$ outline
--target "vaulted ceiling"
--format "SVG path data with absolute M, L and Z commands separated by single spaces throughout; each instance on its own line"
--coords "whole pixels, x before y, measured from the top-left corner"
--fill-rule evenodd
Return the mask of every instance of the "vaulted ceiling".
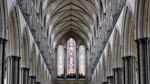
M 76 33 L 77 34 L 85 40 L 89 46 L 92 42 L 92 38 L 94 38 L 94 33 L 95 35 L 100 22 L 100 13 L 99 15 L 100 11 L 100 0 L 43 0 L 43 11 L 44 9 L 43 16 L 44 24 L 46 29 L 44 30 L 47 31 L 47 35 L 50 41 L 51 41 L 51 45 L 56 45 L 57 41 L 59 41 L 59 39 L 67 33 L 72 32 Z

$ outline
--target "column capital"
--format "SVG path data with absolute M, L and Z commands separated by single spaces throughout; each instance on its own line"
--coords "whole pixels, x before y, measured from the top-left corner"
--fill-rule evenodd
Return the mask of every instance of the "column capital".
M 12 56 L 8 56 L 8 58 L 17 59 L 18 59 L 18 60 L 22 57 L 18 56 L 10 55 Z
M 112 70 L 117 71 L 122 70 L 122 68 L 117 67 L 119 68 L 115 68 Z
M 134 56 L 125 56 L 121 58 L 123 59 L 127 59 L 132 58 L 137 58 Z
M 30 69 L 26 67 L 22 67 L 19 69 L 29 71 Z
M 113 76 L 107 76 L 107 78 L 113 78 L 115 76 L 111 75 Z
M 3 38 L 0 38 L 0 44 L 5 43 L 7 40 Z
M 135 41 L 138 43 L 143 43 L 147 42 L 148 38 L 149 40 L 150 38 L 146 37 L 144 38 L 136 39 Z
M 8 80 L 6 81 L 11 81 L 7 84 L 19 84 L 19 64 L 20 62 L 19 61 L 20 57 L 18 56 L 10 55 L 12 56 L 8 56 L 8 66 L 9 70 L 7 70 L 11 73 L 8 74 Z
M 36 79 L 36 76 L 29 76 L 30 78 L 35 79 Z

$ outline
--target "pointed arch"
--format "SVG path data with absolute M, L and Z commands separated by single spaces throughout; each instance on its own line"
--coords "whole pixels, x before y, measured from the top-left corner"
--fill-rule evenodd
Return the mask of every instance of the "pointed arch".
M 18 8 L 15 6 L 11 12 L 9 18 L 8 16 L 10 25 L 8 26 L 8 30 L 6 32 L 6 38 L 8 39 L 6 50 L 7 51 L 6 56 L 14 55 L 15 56 L 20 56 L 20 49 L 21 51 L 20 46 L 20 35 L 21 37 L 20 32 L 20 25 L 18 16 L 19 16 Z
M 125 14 L 124 12 L 124 20 L 122 24 L 123 24 L 122 31 L 120 32 L 122 32 L 121 36 L 122 40 L 121 38 L 122 42 L 120 42 L 124 44 L 122 44 L 123 46 L 123 56 L 136 56 L 136 50 L 135 52 L 136 48 L 135 50 L 136 46 L 135 44 L 136 44 L 134 40 L 135 38 L 135 27 L 133 21 L 133 16 L 131 11 L 127 5 L 124 10 Z
M 150 6 L 149 8 L 150 4 L 149 6 L 150 2 L 149 0 L 139 1 L 141 0 L 135 0 L 136 4 L 135 13 L 135 20 L 136 18 L 135 22 L 136 26 L 135 24 L 136 28 L 135 26 L 136 30 L 136 39 L 142 39 L 140 38 L 150 37 L 150 32 L 149 34 L 150 30 L 148 26 L 150 23 L 148 22 L 149 20 L 148 21 L 150 14 L 149 16 L 150 13 L 149 12 L 150 8 L 149 10 Z
M 114 47 L 113 52 L 113 59 L 114 61 L 113 68 L 121 68 L 122 66 L 122 57 L 121 50 L 122 50 L 120 42 L 121 42 L 121 37 L 119 31 L 117 29 L 119 28 L 116 27 L 115 31 L 114 29 L 114 34 L 113 39 L 114 37 L 113 42 L 114 42 L 113 45 L 113 49 Z
M 67 75 L 72 74 L 76 74 L 76 42 L 73 38 L 69 38 L 69 40 L 67 42 Z
M 64 73 L 64 47 L 61 45 L 59 45 L 57 49 L 57 77 L 63 77 Z
M 82 76 L 80 77 L 85 76 L 85 62 L 86 64 L 85 59 L 85 46 L 84 45 L 80 45 L 79 48 L 79 74 Z

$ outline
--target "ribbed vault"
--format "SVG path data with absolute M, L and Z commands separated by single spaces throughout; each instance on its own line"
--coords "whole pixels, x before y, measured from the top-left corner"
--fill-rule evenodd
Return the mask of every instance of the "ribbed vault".
M 43 19 L 45 27 L 46 28 L 45 31 L 47 31 L 47 35 L 51 42 L 51 45 L 55 46 L 55 45 L 59 39 L 67 33 L 72 32 L 76 33 L 77 34 L 84 39 L 87 43 L 89 47 L 92 42 L 92 38 L 94 38 L 94 33 L 95 35 L 98 27 L 99 22 L 98 15 L 97 10 L 99 9 L 99 5 L 98 5 L 100 1 L 92 0 L 44 0 L 43 3 L 44 3 L 43 6 L 44 13 L 43 16 L 44 19 Z

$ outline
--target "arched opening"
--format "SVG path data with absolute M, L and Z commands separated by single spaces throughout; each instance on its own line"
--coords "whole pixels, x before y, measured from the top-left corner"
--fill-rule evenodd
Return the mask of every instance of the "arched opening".
M 64 77 L 64 47 L 61 45 L 59 45 L 57 49 L 57 77 L 60 78 Z
M 67 77 L 71 78 L 75 78 L 76 76 L 76 43 L 74 39 L 72 38 L 70 38 L 67 43 Z
M 57 46 L 57 51 L 56 49 L 57 56 L 56 58 L 57 62 L 56 60 L 57 66 L 57 71 L 56 75 L 58 79 L 71 79 L 69 78 L 78 79 L 82 79 L 80 78 L 84 79 L 85 78 L 87 73 L 86 66 L 87 61 L 85 60 L 87 59 L 86 56 L 87 54 L 86 49 L 86 45 L 82 42 L 80 41 L 82 40 L 75 38 L 77 37 L 71 36 L 70 36 L 66 38 L 61 40 L 60 41 Z
M 85 51 L 85 46 L 84 45 L 80 45 L 79 50 L 79 78 L 84 78 L 85 76 L 85 54 L 86 56 Z

